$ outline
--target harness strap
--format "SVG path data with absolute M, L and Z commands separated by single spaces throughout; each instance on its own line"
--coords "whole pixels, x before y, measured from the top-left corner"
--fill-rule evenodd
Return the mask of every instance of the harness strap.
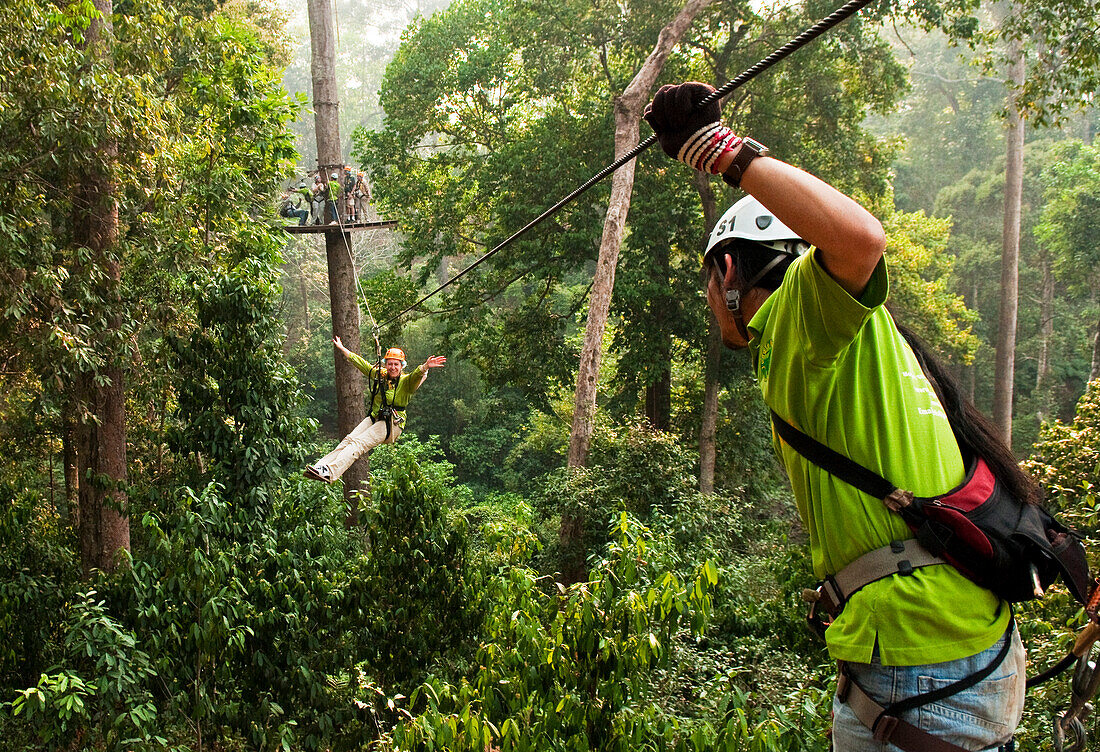
M 876 702 L 855 682 L 842 673 L 838 681 L 846 683 L 846 701 L 858 719 L 867 727 L 873 729 L 874 740 L 881 742 L 889 742 L 905 752 L 968 752 L 963 748 L 936 737 L 907 722 L 893 716 L 883 716 L 884 707 Z
M 772 410 L 771 414 L 773 427 L 779 436 L 798 453 L 814 464 L 872 497 L 886 501 L 898 488 L 886 479 L 825 445 L 794 427 Z
M 1011 648 L 1013 631 L 1015 626 L 1014 618 L 1010 618 L 1001 649 L 987 666 L 959 680 L 933 691 L 922 693 L 884 707 L 873 699 L 850 675 L 844 661 L 839 663 L 837 696 L 840 701 L 849 705 L 859 721 L 872 731 L 876 741 L 892 743 L 905 752 L 968 752 L 963 748 L 940 739 L 899 718 L 900 714 L 957 694 L 983 681 L 1005 660 Z M 1012 741 L 1000 749 L 1011 749 Z
M 887 545 L 871 551 L 853 561 L 834 575 L 827 577 L 819 589 L 820 598 L 817 602 L 831 616 L 836 617 L 853 594 L 870 583 L 895 575 L 910 576 L 917 569 L 932 565 L 948 564 L 946 560 L 934 555 L 914 538 L 903 541 L 894 541 Z

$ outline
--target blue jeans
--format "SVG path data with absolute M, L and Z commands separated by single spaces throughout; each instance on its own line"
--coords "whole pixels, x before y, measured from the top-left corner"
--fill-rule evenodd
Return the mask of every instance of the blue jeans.
M 970 688 L 944 699 L 901 714 L 901 719 L 946 741 L 969 750 L 995 749 L 1010 740 L 1022 716 L 1026 677 L 1026 656 L 1018 631 L 1013 627 L 1009 653 L 989 677 Z M 958 660 L 917 666 L 894 667 L 882 666 L 876 652 L 871 664 L 846 663 L 851 676 L 878 704 L 886 705 L 939 688 L 970 675 L 986 667 L 995 659 L 1006 639 L 1003 635 L 993 646 L 972 656 Z M 833 696 L 833 748 L 835 752 L 901 752 L 895 745 L 874 740 L 871 730 L 862 724 L 849 707 Z

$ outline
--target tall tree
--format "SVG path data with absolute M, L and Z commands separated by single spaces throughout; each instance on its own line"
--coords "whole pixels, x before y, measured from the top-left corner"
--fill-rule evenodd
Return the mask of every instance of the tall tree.
M 1053 255 L 1053 273 L 1067 292 L 1086 296 L 1088 307 L 1084 312 L 1094 323 L 1088 338 L 1090 346 L 1087 383 L 1100 378 L 1100 274 L 1100 261 L 1097 257 L 1095 237 L 1100 228 L 1100 147 L 1076 141 L 1067 141 L 1053 149 L 1045 166 L 1043 179 L 1047 200 L 1036 233 L 1042 243 Z
M 80 487 L 82 553 L 86 569 L 111 567 L 127 543 L 127 489 L 164 482 L 161 473 L 186 465 L 186 458 L 165 459 L 166 436 L 171 428 L 172 374 L 162 361 L 165 333 L 194 326 L 193 310 L 179 293 L 188 270 L 233 263 L 253 252 L 270 253 L 270 230 L 256 220 L 270 212 L 270 193 L 284 168 L 290 147 L 284 121 L 296 108 L 276 86 L 256 32 L 222 16 L 190 16 L 184 24 L 158 0 L 141 0 L 114 7 L 34 1 L 16 7 L 0 6 L 0 34 L 6 41 L 0 64 L 5 90 L 0 125 L 11 136 L 0 159 L 0 173 L 11 178 L 10 198 L 0 208 L 0 352 L 13 355 L 0 378 L 14 374 L 37 381 L 35 402 L 56 424 L 50 431 L 64 434 L 71 415 L 76 438 L 64 441 L 79 468 L 68 485 Z M 33 468 L 45 481 L 52 467 L 46 453 Z
M 1026 71 L 1023 42 L 1020 38 L 1010 38 L 1007 42 L 1007 72 L 1011 87 L 1006 105 L 1005 136 L 1006 161 L 1001 264 L 1001 292 L 995 362 L 993 419 L 1007 444 L 1011 445 L 1018 306 L 1020 237 L 1023 184 L 1024 136 L 1025 123 L 1015 98 L 1015 91 L 1023 86 Z M 1016 3 L 1004 3 L 1005 15 L 1016 14 Z
M 707 306 L 707 335 L 704 359 L 704 394 L 699 440 L 700 469 L 699 488 L 702 493 L 709 494 L 714 492 L 715 467 L 717 459 L 716 436 L 721 358 L 724 347 L 717 319 Z M 710 181 L 701 173 L 697 173 L 694 185 L 699 193 L 707 236 L 719 218 L 716 198 Z
M 118 143 L 110 134 L 91 147 L 98 158 L 88 162 L 85 174 L 78 178 L 74 208 L 74 243 L 88 249 L 89 274 L 97 279 L 98 297 L 107 303 L 104 310 L 108 318 L 96 342 L 104 357 L 104 366 L 81 373 L 77 395 L 85 412 L 78 427 L 77 458 L 81 481 L 79 488 L 81 559 L 86 576 L 94 569 L 113 571 L 120 550 L 129 551 L 130 539 L 125 485 L 127 480 L 125 388 L 122 365 L 120 293 L 121 273 L 118 244 L 119 228 L 118 187 L 113 173 L 117 167 Z M 112 0 L 94 0 L 95 10 L 85 35 L 88 66 L 93 73 L 113 69 Z M 108 109 L 101 113 L 103 133 L 111 134 L 117 128 Z
M 585 466 L 592 433 L 596 402 L 596 388 L 603 347 L 603 338 L 614 282 L 615 271 L 630 204 L 635 162 L 631 161 L 618 170 L 612 177 L 611 195 L 608 206 L 589 306 L 589 312 L 577 376 L 568 463 L 571 468 Z M 674 46 L 679 42 L 696 16 L 711 0 L 689 0 L 675 17 L 661 31 L 654 49 L 614 105 L 615 123 L 615 158 L 619 158 L 638 145 L 642 110 L 650 98 L 653 86 Z

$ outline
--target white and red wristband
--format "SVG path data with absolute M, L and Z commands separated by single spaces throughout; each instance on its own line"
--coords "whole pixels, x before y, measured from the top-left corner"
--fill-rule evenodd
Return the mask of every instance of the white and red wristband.
M 720 122 L 714 122 L 700 129 L 687 138 L 677 154 L 677 159 L 695 169 L 712 174 L 716 174 L 715 166 L 720 156 L 727 152 L 734 151 L 743 140 Z

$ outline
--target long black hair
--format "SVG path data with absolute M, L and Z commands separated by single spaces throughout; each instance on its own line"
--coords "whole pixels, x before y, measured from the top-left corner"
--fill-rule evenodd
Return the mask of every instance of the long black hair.
M 982 457 L 994 475 L 1016 498 L 1031 503 L 1039 503 L 1042 498 L 1040 487 L 1034 478 L 1021 469 L 1011 449 L 1002 439 L 999 431 L 965 394 L 957 380 L 947 367 L 917 335 L 902 324 L 895 322 L 899 331 L 905 338 L 940 399 L 964 456 L 969 452 Z

